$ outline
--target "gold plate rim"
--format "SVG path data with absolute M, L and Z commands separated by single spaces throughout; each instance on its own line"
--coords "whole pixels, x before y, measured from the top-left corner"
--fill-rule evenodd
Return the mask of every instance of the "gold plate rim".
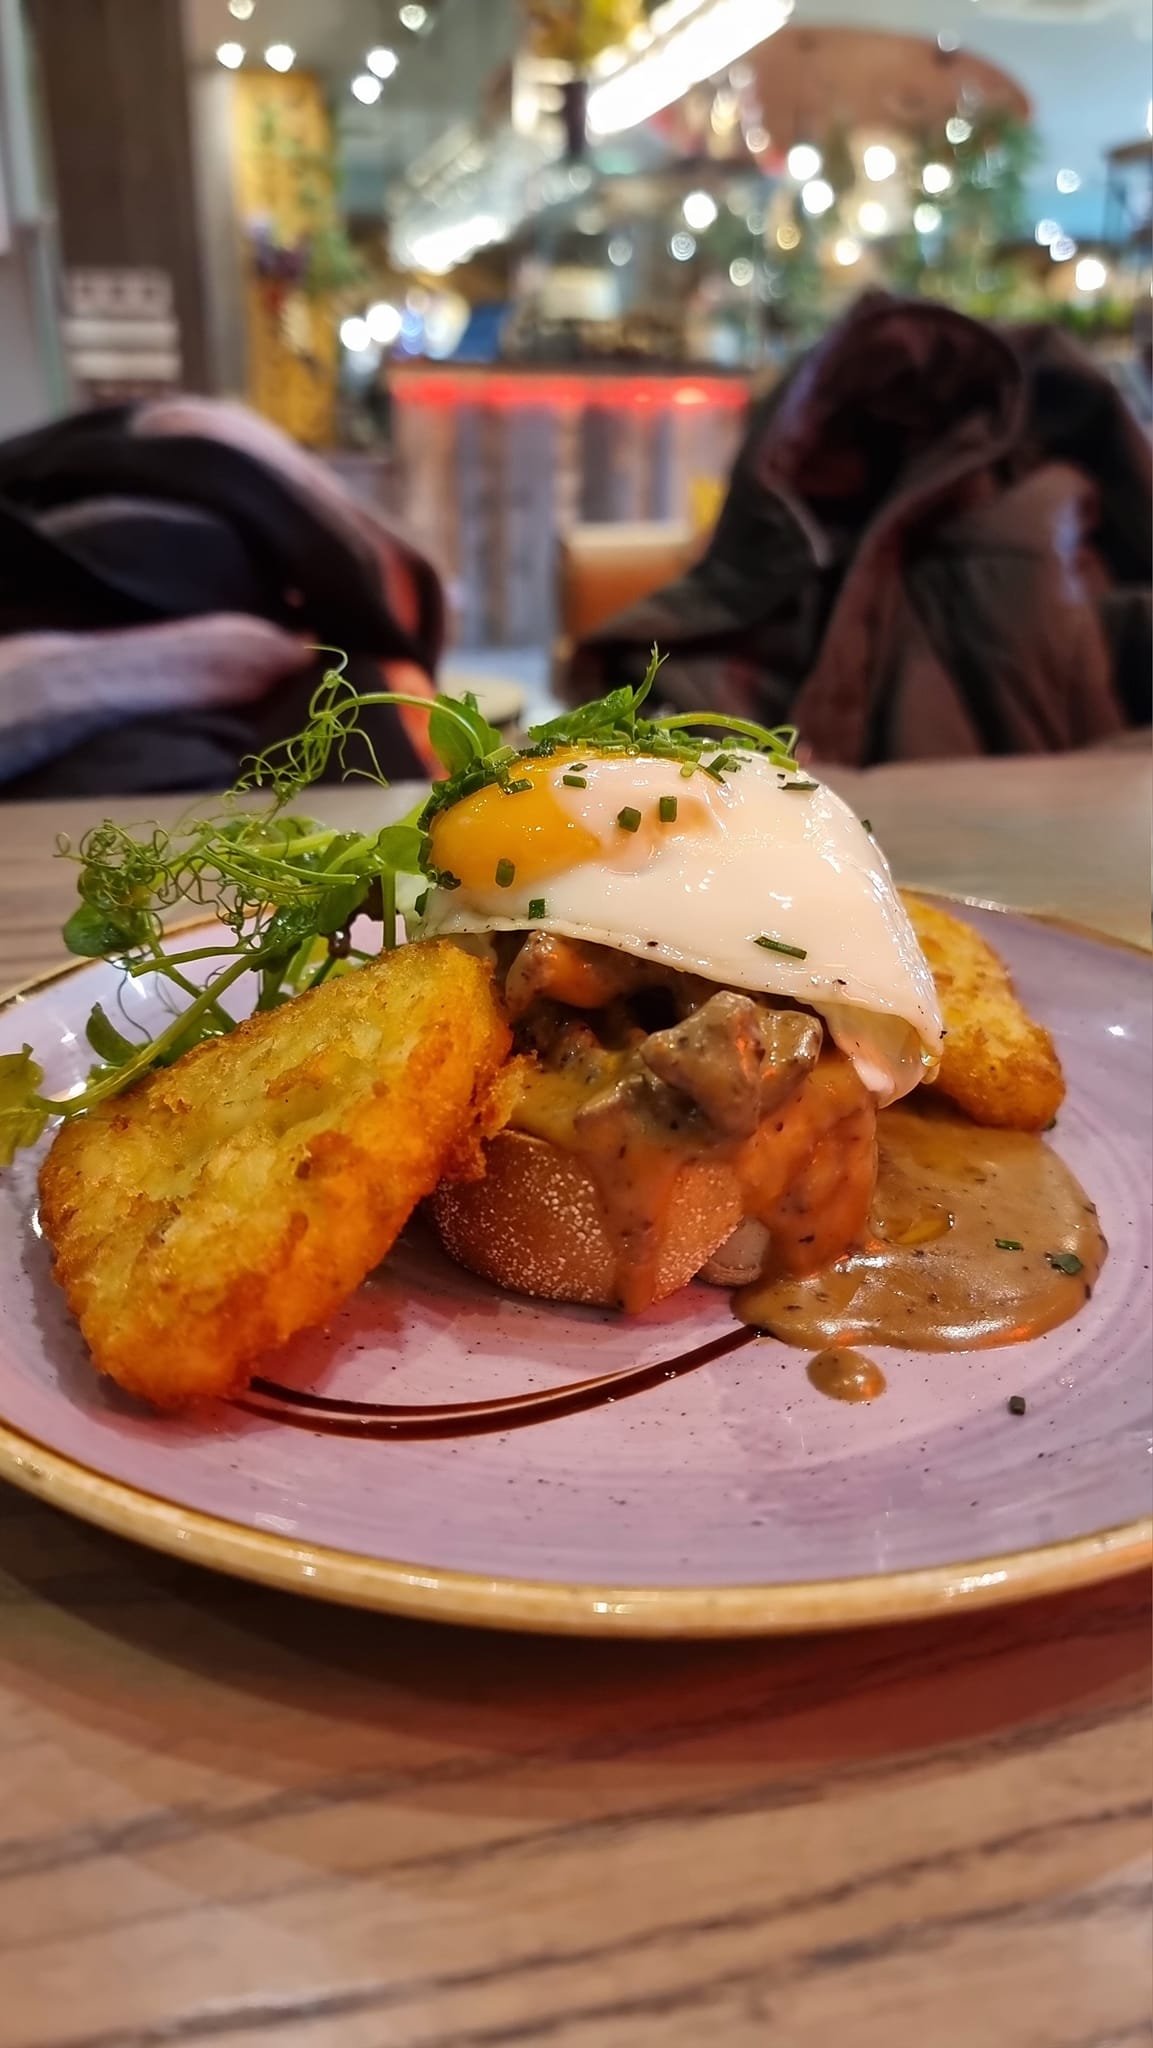
M 907 1571 L 819 1581 L 719 1586 L 649 1587 L 580 1584 L 483 1575 L 304 1544 L 172 1502 L 105 1475 L 0 1422 L 0 1477 L 47 1503 L 142 1546 L 271 1587 L 341 1604 L 412 1618 L 546 1634 L 694 1637 L 814 1633 L 922 1619 L 1054 1594 L 1147 1568 L 1153 1560 L 1153 1515 L 1048 1545 Z M 1149 958 L 1149 949 L 1065 919 L 931 889 L 912 889 L 912 894 L 1045 924 Z M 26 997 L 94 963 L 81 960 L 43 974 L 8 992 L 0 1002 L 0 1015 Z M 213 920 L 196 918 L 181 929 Z

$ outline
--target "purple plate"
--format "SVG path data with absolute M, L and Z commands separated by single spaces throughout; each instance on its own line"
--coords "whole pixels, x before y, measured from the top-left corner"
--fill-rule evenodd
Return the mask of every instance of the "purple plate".
M 330 1414 L 290 1402 L 262 1415 L 224 1405 L 195 1420 L 158 1419 L 98 1380 L 53 1281 L 35 1217 L 35 1161 L 25 1157 L 0 1183 L 0 1474 L 102 1525 L 211 1565 L 347 1602 L 455 1619 L 544 1629 L 691 1634 L 819 1628 L 925 1613 L 950 1603 L 1022 1597 L 1130 1569 L 1150 1550 L 1150 964 L 1148 956 L 1076 932 L 998 913 L 971 912 L 1008 961 L 1025 1000 L 1056 1034 L 1069 1091 L 1054 1142 L 1097 1204 L 1111 1249 L 1099 1286 L 1077 1321 L 1026 1345 L 966 1354 L 880 1352 L 890 1391 L 866 1407 L 827 1401 L 806 1381 L 806 1354 L 763 1338 L 724 1352 L 733 1324 L 725 1295 L 696 1286 L 638 1319 L 508 1298 L 453 1266 L 415 1228 L 326 1330 L 297 1340 L 264 1369 L 288 1389 L 345 1404 L 391 1404 L 486 1400 L 641 1364 L 657 1368 L 646 1392 L 517 1430 L 427 1439 L 327 1433 Z M 12 999 L 0 1017 L 0 1052 L 31 1041 L 58 1092 L 85 1072 L 84 1022 L 93 1001 L 116 1004 L 120 977 L 101 964 L 72 970 Z M 682 1377 L 663 1378 L 658 1368 L 711 1344 L 722 1354 Z M 143 1019 L 156 1016 L 157 995 L 141 982 L 128 992 Z M 1007 1413 L 1012 1393 L 1028 1396 L 1024 1418 Z

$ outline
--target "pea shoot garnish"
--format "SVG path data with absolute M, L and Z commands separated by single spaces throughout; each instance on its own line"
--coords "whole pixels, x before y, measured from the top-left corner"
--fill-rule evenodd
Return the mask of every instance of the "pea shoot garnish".
M 192 813 L 170 830 L 153 824 L 135 832 L 108 819 L 61 852 L 77 864 L 78 902 L 63 931 L 71 953 L 116 964 L 127 983 L 149 975 L 164 985 L 171 1012 L 154 1037 L 143 1036 L 129 1004 L 118 1021 L 97 1005 L 86 1030 L 95 1061 L 86 1086 L 64 1101 L 42 1093 L 43 1074 L 29 1049 L 0 1057 L 0 1166 L 39 1138 L 51 1118 L 81 1115 L 207 1038 L 232 1031 L 239 1020 L 225 999 L 242 976 L 256 976 L 256 1011 L 265 1011 L 358 966 L 397 940 L 398 884 L 408 876 L 423 885 L 408 898 L 418 919 L 427 909 L 431 889 L 457 890 L 461 879 L 433 862 L 430 829 L 441 812 L 493 784 L 511 796 L 532 788 L 529 763 L 576 753 L 560 778 L 569 786 L 586 787 L 582 770 L 601 755 L 653 757 L 674 763 L 686 779 L 705 766 L 717 776 L 740 767 L 741 757 L 756 753 L 784 774 L 796 773 L 794 728 L 769 729 L 724 711 L 643 715 L 662 662 L 654 649 L 644 678 L 530 729 L 524 744 L 515 748 L 486 720 L 474 697 L 356 690 L 345 674 L 346 657 L 335 655 L 314 693 L 303 731 L 248 761 L 239 780 L 212 813 Z M 365 832 L 333 830 L 296 807 L 334 762 L 342 774 L 388 787 L 361 714 L 374 706 L 404 706 L 427 714 L 429 740 L 443 770 L 422 806 L 401 822 Z M 164 943 L 165 916 L 180 907 L 203 914 L 204 934 Z M 516 866 L 504 859 L 496 867 L 497 887 L 512 887 Z M 618 817 L 623 830 L 638 830 L 641 816 L 629 806 Z M 529 915 L 543 916 L 542 899 L 533 898 Z
M 996 1248 L 1004 1251 L 1017 1252 L 1023 1250 L 1023 1244 L 1019 1241 L 1014 1239 L 997 1237 L 994 1242 Z
M 761 935 L 755 938 L 754 943 L 765 950 L 803 961 L 808 957 L 807 950 L 784 941 L 772 935 Z

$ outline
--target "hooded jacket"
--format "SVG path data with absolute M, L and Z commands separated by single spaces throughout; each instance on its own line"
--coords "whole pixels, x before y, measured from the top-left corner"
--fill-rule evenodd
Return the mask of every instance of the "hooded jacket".
M 714 707 L 772 723 L 794 723 L 813 758 L 857 767 L 891 759 L 1065 751 L 1149 721 L 1153 467 L 1148 439 L 1113 385 L 1073 343 L 1051 327 L 999 332 L 939 305 L 868 294 L 770 394 L 754 403 L 720 517 L 703 558 L 679 580 L 606 623 L 576 649 L 567 689 L 577 699 L 641 674 L 653 643 L 669 655 L 658 687 L 677 708 Z

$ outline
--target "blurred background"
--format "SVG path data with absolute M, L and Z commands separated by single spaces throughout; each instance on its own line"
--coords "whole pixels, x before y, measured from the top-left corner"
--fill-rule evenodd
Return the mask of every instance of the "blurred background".
M 676 572 L 711 528 L 752 395 L 768 390 L 868 287 L 930 297 L 988 322 L 1051 322 L 1077 335 L 1145 424 L 1150 418 L 1151 22 L 1148 0 L 321 0 L 0 0 L 0 438 L 73 409 L 194 391 L 242 401 L 331 466 L 352 494 L 396 522 L 442 575 L 454 662 L 532 703 L 547 694 L 558 647 Z

